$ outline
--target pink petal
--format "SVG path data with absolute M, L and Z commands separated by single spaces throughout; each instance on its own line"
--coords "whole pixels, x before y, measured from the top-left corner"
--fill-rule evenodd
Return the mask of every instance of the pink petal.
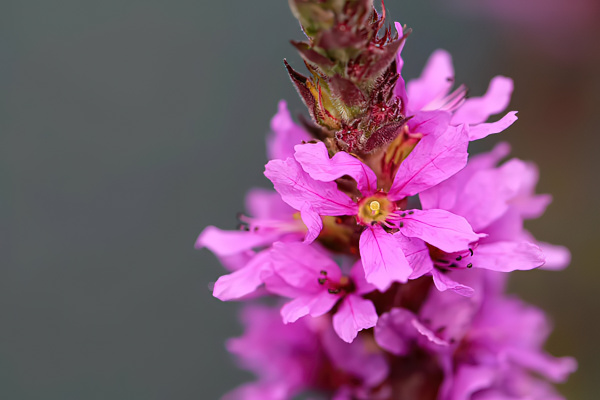
M 455 113 L 452 120 L 452 125 L 466 124 L 473 125 L 486 122 L 489 117 L 505 110 L 509 105 L 514 86 L 512 79 L 501 76 L 497 76 L 492 79 L 485 95 L 481 97 L 474 97 L 467 99 Z
M 350 215 L 356 214 L 357 205 L 346 195 L 337 189 L 337 185 L 333 182 L 321 182 L 313 180 L 294 159 L 289 158 L 284 161 L 280 160 L 272 160 L 266 165 L 265 176 L 273 182 L 275 188 L 285 202 L 303 214 L 303 221 L 309 229 L 309 236 L 314 237 L 315 217 L 314 213 L 327 216 Z
M 285 159 L 289 157 L 293 157 L 294 146 L 305 141 L 311 140 L 310 136 L 304 129 L 293 122 L 285 101 L 281 100 L 278 106 L 278 112 L 271 121 L 271 128 L 272 132 L 267 139 L 267 154 L 270 159 Z
M 430 57 L 421 75 L 418 79 L 412 80 L 408 82 L 406 90 L 408 95 L 410 110 L 415 111 L 422 110 L 430 103 L 435 100 L 441 99 L 447 95 L 454 84 L 454 71 L 450 54 L 444 50 L 439 49 L 435 51 Z
M 413 319 L 412 324 L 418 332 L 425 338 L 426 338 L 429 343 L 427 344 L 432 344 L 438 346 L 447 347 L 450 343 L 440 338 L 432 331 L 424 325 L 417 319 Z
M 259 188 L 253 188 L 247 194 L 245 200 L 245 207 L 246 209 L 252 217 L 262 219 L 290 220 L 295 212 L 295 210 L 285 203 L 276 191 Z
M 400 219 L 396 223 L 400 228 L 400 232 L 407 237 L 416 237 L 440 249 L 445 252 L 450 253 L 467 249 L 470 243 L 477 241 L 481 236 L 474 233 L 468 222 L 462 217 L 444 210 L 435 209 L 431 210 L 414 210 L 406 211 Z
M 454 400 L 470 400 L 475 392 L 491 387 L 497 375 L 497 371 L 491 367 L 483 366 L 461 366 L 454 378 L 454 384 L 451 390 L 451 395 L 447 398 Z
M 512 360 L 517 363 L 540 374 L 553 382 L 560 383 L 566 381 L 569 375 L 577 370 L 577 361 L 571 357 L 565 357 L 557 358 L 541 352 L 522 348 L 509 349 L 509 355 Z
M 291 286 L 302 289 L 309 292 L 323 291 L 323 286 L 318 283 L 318 279 L 323 277 L 322 270 L 326 273 L 326 277 L 335 282 L 339 281 L 341 277 L 341 272 L 339 266 L 326 254 L 312 246 L 301 243 L 279 243 L 274 244 L 271 254 L 272 266 L 274 271 Z
M 343 341 L 335 333 L 332 329 L 326 329 L 322 335 L 323 347 L 329 359 L 335 368 L 346 373 L 350 376 L 357 378 L 361 381 L 363 387 L 374 387 L 378 385 L 388 376 L 389 368 L 383 352 L 375 348 L 366 340 L 359 336 L 350 344 Z
M 305 208 L 300 211 L 301 218 L 305 225 L 307 229 L 306 235 L 304 241 L 307 245 L 308 244 L 312 243 L 319 235 L 323 227 L 323 222 L 320 216 L 317 212 L 314 211 L 309 207 Z
M 195 248 L 199 249 L 205 247 L 218 256 L 223 257 L 234 255 L 244 251 L 270 244 L 282 235 L 281 233 L 273 232 L 267 234 L 244 231 L 228 231 L 222 230 L 213 226 L 207 226 L 199 236 L 195 244 Z
M 436 287 L 439 291 L 451 290 L 462 296 L 469 297 L 473 296 L 474 292 L 474 289 L 468 286 L 459 283 L 449 278 L 448 274 L 443 274 L 438 270 L 434 268 L 432 271 L 433 280 Z
M 364 294 L 369 293 L 377 289 L 375 286 L 367 282 L 365 276 L 365 272 L 361 260 L 358 260 L 352 267 L 350 273 L 350 277 L 356 288 L 356 292 L 354 293 L 360 294 Z
M 463 200 L 460 194 L 464 186 L 471 178 L 476 173 L 482 170 L 493 168 L 499 161 L 507 156 L 510 152 L 510 146 L 505 142 L 499 143 L 489 152 L 473 156 L 469 159 L 467 166 L 456 174 L 443 182 L 423 192 L 419 193 L 419 197 L 423 209 L 429 209 L 438 208 L 453 211 L 453 207 L 456 205 L 459 198 Z
M 405 283 L 412 272 L 412 270 L 402 252 L 398 238 L 393 235 L 386 232 L 378 225 L 374 225 L 364 230 L 360 237 L 359 244 L 360 252 L 367 282 L 372 284 L 382 291 L 386 290 L 390 286 L 392 282 L 396 281 Z
M 378 345 L 387 351 L 395 355 L 407 355 L 410 351 L 416 336 L 414 327 L 411 322 L 417 318 L 411 311 L 401 308 L 393 308 L 380 316 L 374 330 L 374 336 Z
M 444 181 L 459 171 L 466 165 L 468 156 L 467 150 L 468 146 L 468 139 L 467 132 L 463 126 L 457 127 L 448 126 L 444 121 L 447 117 L 444 116 L 445 112 L 431 112 L 427 114 L 431 119 L 427 126 L 436 130 L 427 134 L 417 145 L 408 157 L 401 163 L 389 192 L 389 197 L 395 201 L 424 191 Z
M 571 260 L 571 256 L 570 252 L 567 248 L 563 246 L 555 245 L 543 242 L 537 242 L 537 244 L 543 252 L 545 259 L 545 264 L 540 268 L 546 270 L 561 270 L 565 268 L 569 265 Z
M 313 317 L 318 317 L 328 312 L 335 304 L 340 299 L 339 295 L 330 294 L 326 290 L 314 295 L 310 295 L 297 298 L 287 303 L 282 307 L 281 312 L 284 323 L 293 323 L 303 316 L 310 315 Z
M 469 127 L 469 140 L 472 141 L 481 139 L 489 135 L 494 134 L 501 132 L 505 130 L 513 124 L 518 118 L 516 115 L 518 111 L 511 111 L 498 121 L 490 123 L 484 123 L 477 125 Z
M 269 274 L 271 270 L 270 259 L 270 251 L 264 251 L 259 253 L 244 267 L 230 274 L 222 276 L 217 280 L 214 286 L 213 295 L 223 301 L 238 299 L 253 292 L 263 283 L 265 276 Z
M 398 238 L 404 255 L 413 271 L 408 279 L 416 279 L 430 272 L 434 267 L 433 263 L 430 256 L 429 249 L 425 243 L 425 242 L 420 239 L 407 237 L 398 232 L 393 235 Z
M 356 337 L 360 330 L 371 328 L 376 325 L 378 317 L 374 306 L 372 302 L 356 295 L 348 295 L 342 302 L 337 312 L 333 317 L 333 326 L 335 331 L 341 339 L 350 344 Z
M 318 143 L 309 143 L 295 146 L 295 158 L 301 165 L 304 171 L 308 173 L 315 180 L 326 182 L 331 182 L 345 175 L 352 177 L 357 183 L 358 189 L 365 195 L 369 195 L 376 191 L 377 187 L 377 178 L 374 172 L 370 168 L 357 158 L 345 152 L 338 152 L 330 159 L 328 151 L 324 143 L 320 142 Z
M 513 200 L 518 193 L 520 179 L 526 172 L 526 164 L 520 160 L 514 159 L 497 168 L 484 170 L 474 173 L 468 181 L 464 183 L 460 195 L 460 199 L 452 209 L 452 212 L 466 218 L 475 230 L 480 231 L 505 214 Z
M 474 267 L 503 272 L 510 272 L 516 270 L 528 270 L 542 266 L 545 262 L 544 255 L 541 249 L 533 243 L 523 242 L 513 242 L 507 241 L 505 242 L 498 242 L 482 244 L 478 246 L 471 260 Z

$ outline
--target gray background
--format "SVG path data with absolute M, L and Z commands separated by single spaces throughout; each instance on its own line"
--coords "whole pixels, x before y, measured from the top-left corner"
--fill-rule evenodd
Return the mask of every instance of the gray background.
M 294 112 L 303 112 L 281 64 L 285 56 L 300 70 L 302 66 L 287 40 L 302 37 L 285 1 L 7 0 L 0 2 L 0 319 L 0 399 L 129 399 L 214 399 L 250 376 L 236 369 L 222 345 L 224 339 L 241 333 L 235 317 L 236 306 L 213 299 L 207 286 L 224 272 L 210 253 L 192 249 L 196 237 L 206 224 L 234 229 L 245 191 L 254 185 L 269 187 L 263 176 L 264 136 L 279 99 L 286 98 Z M 597 287 L 598 203 L 598 113 L 600 86 L 598 64 L 588 61 L 573 64 L 557 62 L 518 41 L 505 40 L 504 33 L 485 22 L 459 17 L 431 1 L 387 1 L 390 15 L 415 29 L 406 47 L 406 77 L 416 77 L 430 52 L 440 46 L 454 53 L 458 81 L 467 83 L 475 95 L 483 93 L 490 78 L 500 73 L 515 77 L 517 89 L 511 108 L 520 110 L 520 122 L 502 137 L 512 143 L 515 155 L 538 162 L 542 172 L 540 191 L 553 193 L 556 199 L 544 218 L 529 225 L 541 239 L 568 245 L 575 255 L 572 267 L 561 274 L 537 271 L 515 274 L 513 289 L 529 301 L 548 309 L 557 326 L 548 348 L 558 355 L 576 355 L 581 369 L 561 390 L 572 399 L 594 399 L 600 387 L 596 379 L 600 364 Z M 496 138 L 477 144 L 475 151 L 489 149 Z

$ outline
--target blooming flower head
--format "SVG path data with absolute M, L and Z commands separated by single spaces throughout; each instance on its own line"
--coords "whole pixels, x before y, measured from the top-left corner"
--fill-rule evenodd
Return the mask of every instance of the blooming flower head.
M 312 119 L 295 124 L 285 102 L 280 102 L 267 143 L 268 162 L 264 172 L 276 191 L 252 190 L 247 197 L 248 215 L 240 215 L 241 230 L 227 231 L 208 226 L 195 244 L 212 250 L 231 272 L 216 280 L 213 295 L 222 300 L 248 300 L 261 296 L 268 297 L 273 307 L 247 305 L 242 317 L 246 333 L 227 344 L 242 366 L 256 374 L 258 379 L 231 392 L 224 399 L 285 400 L 311 391 L 336 400 L 373 400 L 406 399 L 425 400 L 560 399 L 548 382 L 562 382 L 577 366 L 572 358 L 554 358 L 541 350 L 550 328 L 542 311 L 505 294 L 506 272 L 539 268 L 562 269 L 571 258 L 565 248 L 540 242 L 524 229 L 524 220 L 541 216 L 551 197 L 534 193 L 538 175 L 535 165 L 516 159 L 501 162 L 509 153 L 508 145 L 500 144 L 490 152 L 469 158 L 468 143 L 502 131 L 517 120 L 513 110 L 492 123 L 486 120 L 507 108 L 513 88 L 512 79 L 496 76 L 483 96 L 468 98 L 464 85 L 454 89 L 454 74 L 449 53 L 439 50 L 432 55 L 420 77 L 406 83 L 401 74 L 404 63 L 400 53 L 409 32 L 397 23 L 395 31 L 384 27 L 385 12 L 378 13 L 370 0 L 293 0 L 289 1 L 309 40 L 294 43 L 312 76 L 306 77 L 284 64 Z

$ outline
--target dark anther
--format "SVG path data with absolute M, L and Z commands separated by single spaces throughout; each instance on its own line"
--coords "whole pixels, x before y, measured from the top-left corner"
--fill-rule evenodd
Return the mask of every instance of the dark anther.
M 460 254 L 456 259 L 456 261 L 461 261 L 462 260 L 462 256 Z
M 328 292 L 331 294 L 338 294 L 340 293 L 340 289 L 328 289 Z
M 472 257 L 474 253 L 472 249 L 470 247 L 469 249 L 470 254 Z
M 472 265 L 474 264 L 470 263 L 468 265 L 467 263 L 467 268 L 471 268 L 474 266 Z
M 322 285 L 325 284 L 327 279 L 325 278 L 319 278 L 318 281 L 318 283 Z
M 408 211 L 410 212 L 407 214 L 412 215 L 414 214 L 414 211 Z
M 404 223 L 402 222 L 401 223 L 400 221 L 399 226 L 401 229 L 404 225 Z
M 320 273 L 321 275 L 326 276 L 327 276 L 327 271 L 323 270 L 321 270 Z
M 406 213 L 402 213 L 401 216 L 401 217 L 405 217 L 406 215 Z

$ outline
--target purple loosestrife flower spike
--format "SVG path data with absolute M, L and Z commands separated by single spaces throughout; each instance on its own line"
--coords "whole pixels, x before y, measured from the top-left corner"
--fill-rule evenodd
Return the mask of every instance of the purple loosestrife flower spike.
M 564 269 L 571 261 L 568 249 L 536 240 L 524 227 L 525 220 L 541 217 L 552 197 L 534 193 L 539 174 L 534 164 L 517 159 L 504 160 L 511 150 L 506 143 L 499 143 L 492 151 L 469 158 L 468 142 L 501 132 L 517 120 L 515 110 L 488 123 L 489 118 L 506 111 L 513 89 L 513 80 L 501 76 L 493 78 L 485 95 L 468 98 L 466 86 L 455 87 L 451 56 L 441 49 L 434 52 L 420 77 L 406 81 L 401 74 L 405 61 L 400 54 L 409 31 L 399 24 L 385 26 L 385 9 L 379 14 L 371 0 L 289 0 L 308 40 L 292 43 L 305 62 L 310 77 L 302 75 L 285 62 L 285 66 L 312 119 L 293 120 L 285 102 L 280 102 L 268 136 L 265 175 L 276 190 L 254 189 L 246 195 L 246 213 L 239 216 L 238 230 L 223 230 L 209 225 L 199 236 L 195 247 L 211 249 L 229 272 L 215 281 L 213 295 L 223 301 L 237 300 L 247 302 L 241 317 L 246 332 L 226 344 L 241 366 L 256 374 L 257 380 L 226 393 L 225 400 L 291 400 L 305 393 L 315 393 L 332 400 L 412 400 L 561 399 L 551 383 L 564 381 L 578 366 L 571 357 L 554 358 L 541 349 L 551 329 L 544 312 L 504 293 L 507 273 L 517 270 Z M 261 297 L 270 298 L 270 306 L 251 304 Z

